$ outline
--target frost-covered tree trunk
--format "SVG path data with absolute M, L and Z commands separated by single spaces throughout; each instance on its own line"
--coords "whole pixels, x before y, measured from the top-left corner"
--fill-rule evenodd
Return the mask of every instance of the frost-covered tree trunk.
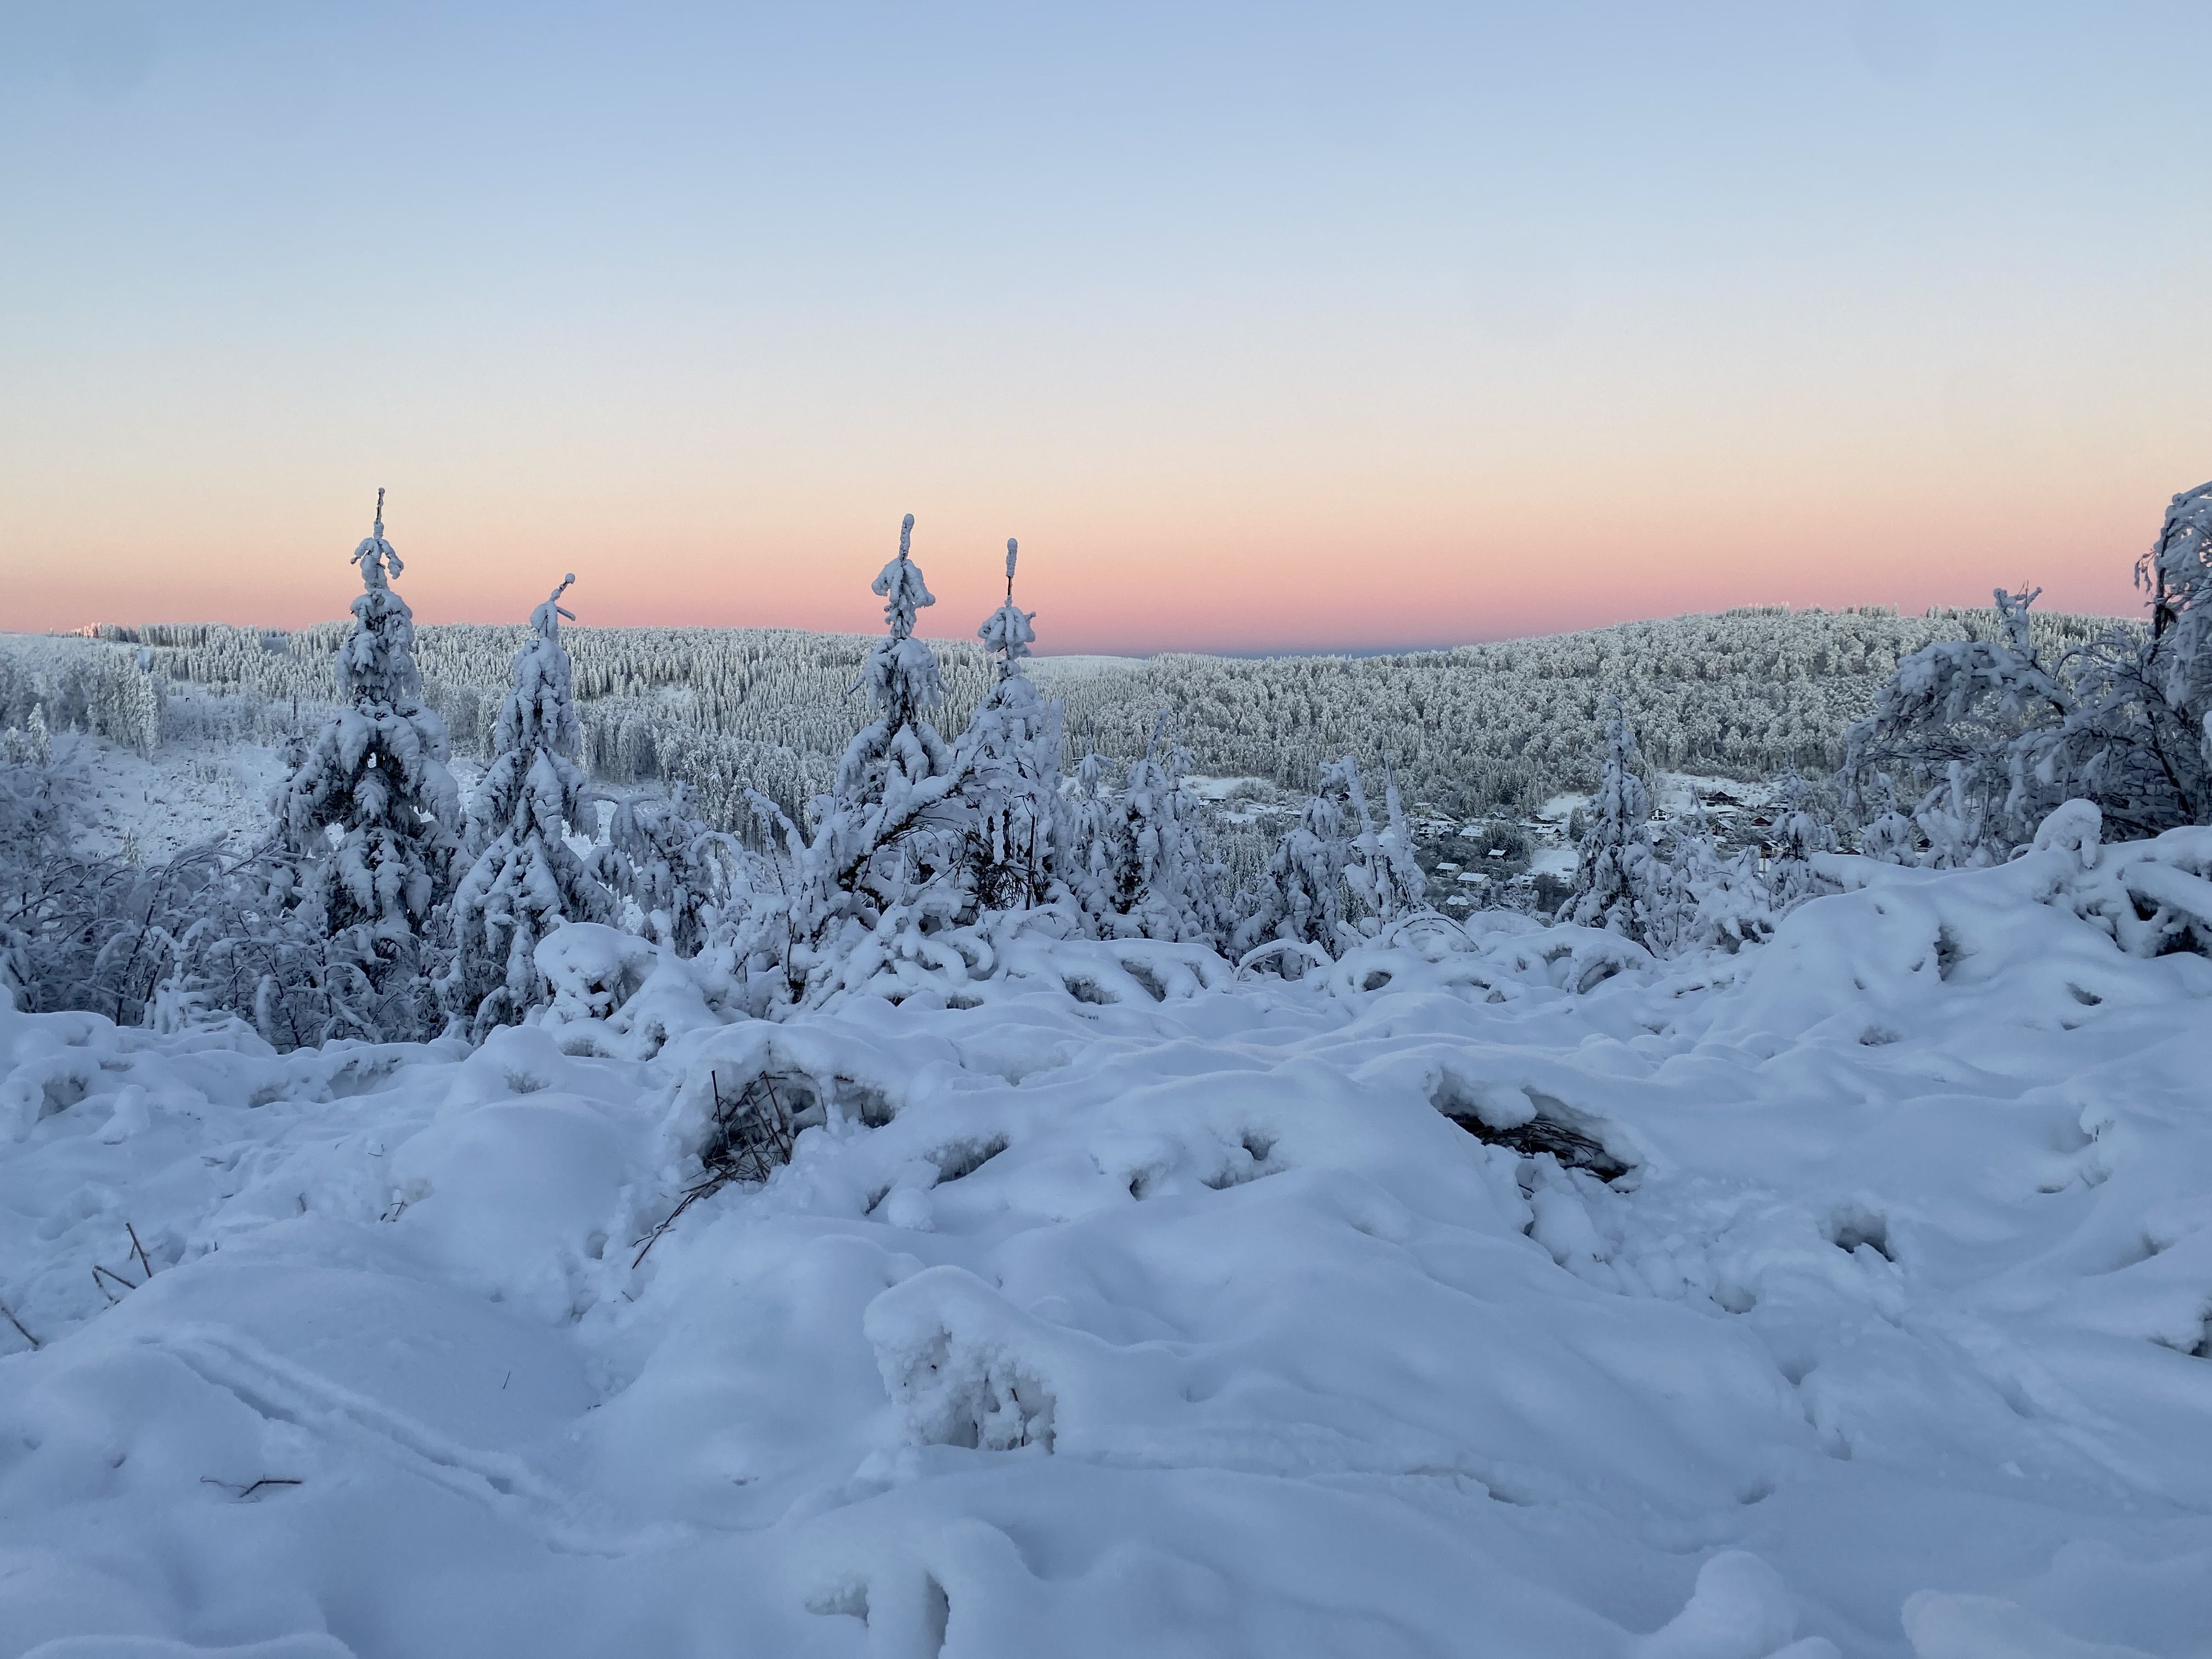
M 1606 724 L 1605 752 L 1598 787 L 1585 811 L 1574 884 L 1560 914 L 1560 921 L 1613 931 L 1641 943 L 1647 935 L 1659 873 L 1650 829 L 1651 812 L 1648 792 L 1638 774 L 1636 740 L 1618 701 L 1614 699 Z
M 362 1034 L 396 1038 L 421 1035 L 434 1021 L 434 1007 L 426 972 L 426 939 L 451 890 L 457 851 L 458 793 L 447 769 L 448 739 L 442 720 L 423 705 L 410 610 L 389 584 L 404 566 L 383 533 L 380 489 L 376 521 L 353 554 L 364 588 L 352 605 L 354 626 L 334 664 L 338 689 L 346 701 L 300 752 L 275 804 L 283 843 L 301 864 L 296 904 L 309 925 L 358 975 L 360 1000 L 350 1018 Z
M 1052 888 L 1062 724 L 1061 703 L 1043 698 L 1020 667 L 1035 641 L 1034 613 L 1020 610 L 1012 600 L 1018 543 L 1008 538 L 1005 601 L 978 629 L 979 638 L 998 658 L 995 682 L 957 745 L 965 774 L 962 793 L 970 812 L 967 830 L 969 872 L 977 906 L 985 910 L 1024 909 L 1046 900 Z
M 610 908 L 608 895 L 568 844 L 567 836 L 586 829 L 587 798 L 583 774 L 574 761 L 580 734 L 574 706 L 572 667 L 558 631 L 562 618 L 574 619 L 558 602 L 574 579 L 571 574 L 530 617 L 533 636 L 514 659 L 513 690 L 501 707 L 495 733 L 495 752 L 471 805 L 469 839 L 474 856 L 453 901 L 453 961 L 440 990 L 449 1014 L 477 1039 L 550 1002 L 551 992 L 534 959 L 537 945 L 566 921 L 603 921 Z

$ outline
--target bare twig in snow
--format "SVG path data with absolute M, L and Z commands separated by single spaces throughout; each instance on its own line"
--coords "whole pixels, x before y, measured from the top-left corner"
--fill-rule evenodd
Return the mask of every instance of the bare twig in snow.
M 0 1304 L 0 1316 L 4 1316 L 7 1321 L 28 1344 L 33 1351 L 40 1350 L 44 1345 L 27 1330 L 4 1302 Z

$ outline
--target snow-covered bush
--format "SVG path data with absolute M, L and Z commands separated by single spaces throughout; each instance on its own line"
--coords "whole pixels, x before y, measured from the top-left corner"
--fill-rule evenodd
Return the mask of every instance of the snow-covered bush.
M 1350 843 L 1344 878 L 1366 912 L 1360 930 L 1370 935 L 1382 933 L 1421 908 L 1427 881 L 1415 854 L 1413 831 L 1406 814 L 1394 769 L 1386 763 L 1384 816 L 1379 825 L 1370 810 L 1356 759 L 1348 754 L 1339 763 L 1337 770 L 1358 830 Z
M 1814 862 L 1819 855 L 1837 851 L 1839 842 L 1815 789 L 1790 767 L 1777 781 L 1773 800 L 1774 819 L 1771 848 L 1766 873 L 1770 907 L 1777 915 L 1812 896 L 1834 890 L 1834 884 L 1820 875 Z
M 1770 936 L 1777 917 L 1773 884 L 1760 872 L 1757 848 L 1746 847 L 1730 854 L 1722 851 L 1701 807 L 1691 820 L 1676 824 L 1650 867 L 1654 882 L 1649 897 L 1644 943 L 1655 955 L 1669 958 L 1707 949 L 1731 952 Z
M 1651 836 L 1650 794 L 1642 779 L 1635 738 L 1617 698 L 1613 702 L 1605 727 L 1605 754 L 1596 793 L 1583 810 L 1574 884 L 1559 918 L 1577 925 L 1606 929 L 1642 944 L 1646 938 L 1662 875 Z
M 537 945 L 566 921 L 602 921 L 611 909 L 608 895 L 568 844 L 568 833 L 586 830 L 586 780 L 573 757 L 579 740 L 568 659 L 560 641 L 560 620 L 571 616 L 558 602 L 574 579 L 571 573 L 531 615 L 532 639 L 514 659 L 514 686 L 499 714 L 495 752 L 470 806 L 469 836 L 473 859 L 452 901 L 453 963 L 439 988 L 447 1010 L 480 1041 L 490 1029 L 515 1023 L 552 994 L 536 963 Z
M 679 782 L 664 800 L 625 797 L 616 804 L 604 842 L 593 849 L 588 869 L 611 892 L 636 906 L 645 933 L 683 957 L 695 957 L 724 918 L 735 919 L 734 903 L 741 903 L 746 886 L 745 868 L 750 856 L 733 836 L 708 829 L 691 811 L 688 787 Z
M 1844 767 L 1855 782 L 1880 771 L 1910 780 L 1924 793 L 1913 816 L 1937 866 L 1966 866 L 2002 860 L 2061 803 L 2074 796 L 2096 800 L 2109 826 L 2134 837 L 2212 820 L 2212 742 L 2204 722 L 2212 711 L 2212 483 L 2172 498 L 2154 547 L 2137 565 L 2137 580 L 2152 593 L 2151 628 L 2117 627 L 2054 653 L 2033 628 L 2033 592 L 1995 594 L 2001 628 L 1993 638 L 1933 643 L 1899 665 L 1869 717 L 1847 733 Z
M 1104 790 L 1097 767 L 1086 760 L 1071 842 L 1077 900 L 1099 936 L 1213 945 L 1225 934 L 1219 863 L 1212 850 L 1203 805 L 1185 783 L 1192 765 L 1188 750 L 1168 739 L 1166 713 L 1161 712 L 1143 755 L 1131 763 L 1118 793 Z
M 2057 806 L 2039 828 L 2031 844 L 2033 851 L 2063 860 L 2040 895 L 2100 927 L 2131 956 L 2148 957 L 2182 951 L 2212 957 L 2212 827 L 2186 825 L 2148 839 L 2105 844 L 2103 815 L 2095 803 L 2077 799 Z
M 1231 953 L 1245 964 L 1267 960 L 1286 976 L 1297 977 L 1307 963 L 1331 960 L 1346 945 L 1345 907 L 1346 868 L 1350 850 L 1341 805 L 1326 792 L 1330 775 L 1324 774 L 1323 789 L 1308 796 L 1295 820 L 1279 838 L 1261 877 L 1238 898 L 1239 916 L 1231 940 Z

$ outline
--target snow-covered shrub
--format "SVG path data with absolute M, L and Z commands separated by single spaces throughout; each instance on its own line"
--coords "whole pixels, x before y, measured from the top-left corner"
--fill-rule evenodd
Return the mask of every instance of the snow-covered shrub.
M 1386 762 L 1384 817 L 1379 826 L 1370 811 L 1356 759 L 1348 754 L 1338 763 L 1337 771 L 1358 829 L 1350 843 L 1344 878 L 1366 912 L 1359 931 L 1370 935 L 1383 933 L 1421 908 L 1427 879 L 1415 856 L 1413 832 L 1403 806 L 1395 770 Z
M 2103 816 L 2096 804 L 2078 799 L 2055 808 L 2033 836 L 2033 850 L 2063 860 L 2043 892 L 2045 902 L 2061 905 L 2105 930 L 2122 950 L 2136 957 L 2154 957 L 2179 951 L 2212 957 L 2212 827 L 2185 826 L 2149 839 L 2105 844 Z
M 1651 837 L 1650 795 L 1641 776 L 1635 738 L 1617 698 L 1612 704 L 1606 726 L 1605 755 L 1596 793 L 1583 811 L 1574 884 L 1559 919 L 1576 925 L 1606 929 L 1642 944 L 1646 937 L 1662 874 Z
M 1846 734 L 1845 772 L 1856 780 L 1880 771 L 1910 779 L 1925 793 L 1913 817 L 1937 866 L 1967 866 L 2002 860 L 2062 802 L 2075 797 L 2096 800 L 2109 826 L 2132 837 L 2212 820 L 2212 742 L 2204 722 L 2212 713 L 2212 483 L 2173 497 L 2155 544 L 2137 565 L 2137 580 L 2153 596 L 2151 628 L 2117 627 L 2053 653 L 2035 635 L 2031 609 L 2038 592 L 1995 594 L 2001 629 L 1994 638 L 1934 643 L 1899 664 L 1871 714 Z
M 1820 875 L 1814 862 L 1819 855 L 1837 851 L 1838 841 L 1814 789 L 1790 767 L 1778 779 L 1774 799 L 1774 824 L 1766 878 L 1771 909 L 1778 915 L 1808 898 L 1835 890 L 1835 884 Z
M 453 961 L 439 990 L 446 1008 L 479 1040 L 495 1026 L 514 1024 L 552 994 L 536 964 L 537 945 L 566 921 L 601 921 L 611 908 L 608 896 L 567 842 L 568 833 L 585 827 L 586 795 L 584 776 L 573 758 L 578 742 L 569 661 L 560 641 L 559 621 L 571 616 L 558 602 L 574 579 L 572 573 L 531 614 L 532 638 L 515 659 L 513 689 L 500 711 L 495 754 L 470 806 L 469 835 L 473 860 L 456 889 L 452 905 Z
M 1844 811 L 1847 822 L 1856 814 L 1863 819 L 1856 837 L 1859 854 L 1879 861 L 1901 865 L 1917 865 L 1920 860 L 1921 836 L 1914 821 L 1899 809 L 1893 785 L 1887 773 L 1877 770 L 1872 774 L 1870 788 L 1847 776 L 1843 781 L 1846 788 Z
M 1280 836 L 1258 881 L 1238 898 L 1239 919 L 1231 938 L 1231 953 L 1243 964 L 1267 959 L 1287 976 L 1295 977 L 1305 963 L 1331 960 L 1346 945 L 1345 890 L 1349 850 L 1342 807 L 1326 792 L 1309 795 L 1295 820 Z M 1324 792 L 1331 775 L 1324 774 Z
M 1152 740 L 1139 757 L 1130 763 L 1120 793 L 1111 795 L 1101 787 L 1097 769 L 1087 763 L 1073 837 L 1076 897 L 1101 937 L 1139 937 L 1173 942 L 1215 943 L 1225 933 L 1219 862 L 1212 849 L 1203 805 L 1185 783 L 1192 767 L 1188 750 L 1166 739 L 1167 716 L 1164 711 L 1156 720 Z
M 1729 854 L 1720 849 L 1701 809 L 1691 821 L 1677 825 L 1651 866 L 1654 879 L 1649 899 L 1645 944 L 1655 955 L 1669 957 L 1710 948 L 1732 952 L 1771 934 L 1777 915 L 1774 884 L 1759 872 L 1757 850 L 1747 847 Z
M 626 796 L 616 804 L 605 842 L 593 848 L 587 868 L 611 892 L 636 906 L 647 933 L 684 958 L 696 956 L 720 922 L 743 902 L 748 854 L 732 835 L 710 830 L 691 811 L 688 787 L 678 783 L 662 801 Z

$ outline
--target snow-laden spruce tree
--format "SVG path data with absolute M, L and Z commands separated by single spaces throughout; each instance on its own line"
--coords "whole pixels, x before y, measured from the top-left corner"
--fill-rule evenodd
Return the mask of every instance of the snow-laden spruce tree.
M 351 985 L 332 992 L 349 1005 L 348 1028 L 392 1041 L 422 1035 L 434 1022 L 425 937 L 452 890 L 459 796 L 447 765 L 449 743 L 442 720 L 422 704 L 410 609 L 390 585 L 404 566 L 383 533 L 380 489 L 375 522 L 352 555 L 364 586 L 350 609 L 356 622 L 333 665 L 344 703 L 303 747 L 274 804 L 283 843 L 300 863 L 296 902 L 307 926 L 333 945 L 332 957 Z
M 1611 700 L 1605 731 L 1605 747 L 1598 788 L 1584 810 L 1574 884 L 1559 913 L 1559 921 L 1616 932 L 1640 943 L 1645 939 L 1660 873 L 1651 836 L 1650 797 L 1639 774 L 1635 738 L 1617 697 Z
M 962 792 L 971 813 L 967 830 L 969 873 L 977 906 L 985 910 L 1022 909 L 1043 902 L 1052 887 L 1062 729 L 1061 704 L 1042 697 L 1020 665 L 1035 643 L 1034 613 L 1019 609 L 1012 598 L 1018 543 L 1010 537 L 1006 544 L 1005 602 L 978 629 L 978 636 L 998 659 L 994 682 L 957 745 L 966 775 Z
M 1095 927 L 1097 918 L 1107 911 L 1115 860 L 1115 797 L 1107 782 L 1109 762 L 1095 750 L 1085 753 L 1076 765 L 1070 787 L 1062 793 L 1054 806 L 1055 874 L 1075 898 L 1087 921 Z
M 1076 897 L 1102 938 L 1149 938 L 1166 942 L 1221 944 L 1227 931 L 1220 890 L 1223 872 L 1212 848 L 1201 803 L 1186 785 L 1192 758 L 1181 745 L 1165 741 L 1169 715 L 1163 710 L 1144 753 L 1130 763 L 1120 793 L 1110 796 L 1093 781 L 1076 860 L 1081 873 Z
M 1359 830 L 1350 844 L 1344 877 L 1366 912 L 1360 932 L 1378 934 L 1422 908 L 1427 878 L 1418 864 L 1411 825 L 1405 813 L 1394 769 L 1385 763 L 1385 814 L 1379 826 L 1371 812 L 1355 758 L 1346 755 L 1336 767 Z
M 752 945 L 777 960 L 790 1002 L 817 998 L 843 979 L 866 936 L 878 935 L 872 948 L 879 957 L 928 951 L 923 937 L 954 921 L 973 901 L 960 878 L 969 811 L 960 794 L 969 759 L 945 743 L 927 718 L 944 701 L 937 658 L 913 633 L 918 611 L 935 602 L 911 556 L 912 514 L 903 519 L 897 556 L 877 575 L 871 590 L 884 599 L 887 635 L 868 653 L 859 683 L 869 694 L 877 717 L 853 738 L 842 757 L 833 789 L 811 802 L 811 825 L 805 830 L 757 791 L 750 800 L 783 847 L 781 894 L 754 911 L 760 934 Z
M 1241 960 L 1273 945 L 1275 967 L 1292 976 L 1292 964 L 1316 959 L 1316 953 L 1333 959 L 1346 945 L 1346 866 L 1351 855 L 1344 812 L 1330 787 L 1340 775 L 1337 766 L 1324 769 L 1320 789 L 1307 797 L 1297 818 L 1279 838 L 1265 867 L 1251 887 L 1238 896 L 1238 916 L 1231 938 L 1231 953 Z
M 695 957 L 737 899 L 743 852 L 731 836 L 708 829 L 691 810 L 687 787 L 678 782 L 665 800 L 622 799 L 612 815 L 605 843 L 594 848 L 587 867 L 610 890 L 637 906 L 646 935 L 684 957 Z
M 448 1014 L 477 1040 L 549 1003 L 552 994 L 534 961 L 537 945 L 565 921 L 603 921 L 610 908 L 607 894 L 567 843 L 569 832 L 588 832 L 587 788 L 574 757 L 580 735 L 574 704 L 572 667 L 559 634 L 560 621 L 574 619 L 558 602 L 574 579 L 572 573 L 531 614 L 532 637 L 514 660 L 514 687 L 502 705 L 495 731 L 495 755 L 470 805 L 469 842 L 473 858 L 452 900 L 453 960 L 440 988 Z

